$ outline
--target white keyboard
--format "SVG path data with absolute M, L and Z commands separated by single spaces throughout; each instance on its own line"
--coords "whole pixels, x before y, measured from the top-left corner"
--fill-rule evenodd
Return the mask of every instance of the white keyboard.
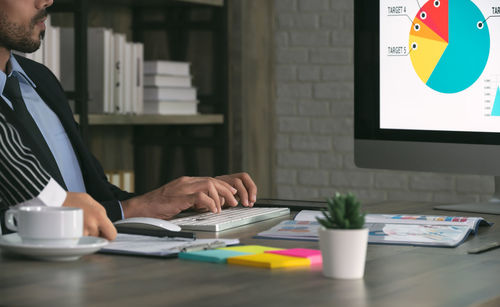
M 254 207 L 250 208 L 242 207 L 223 209 L 221 213 L 214 213 L 208 212 L 170 220 L 170 222 L 178 225 L 184 230 L 207 231 L 216 232 L 265 220 L 290 214 L 290 208 L 274 208 Z

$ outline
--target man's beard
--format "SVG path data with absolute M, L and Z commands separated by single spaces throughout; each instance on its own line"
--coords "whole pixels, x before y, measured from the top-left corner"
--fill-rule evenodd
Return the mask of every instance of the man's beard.
M 8 16 L 4 12 L 0 11 L 0 46 L 10 50 L 15 50 L 26 53 L 31 53 L 37 50 L 40 46 L 45 33 L 45 31 L 40 31 L 40 37 L 38 40 L 32 38 L 34 29 L 35 31 L 35 25 L 45 18 L 48 13 L 44 10 L 38 13 L 32 20 L 28 28 L 24 27 L 23 25 L 13 24 L 8 21 Z

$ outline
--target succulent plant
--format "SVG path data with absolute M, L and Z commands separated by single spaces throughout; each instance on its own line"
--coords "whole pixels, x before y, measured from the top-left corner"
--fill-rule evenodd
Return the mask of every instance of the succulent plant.
M 360 208 L 361 204 L 352 193 L 343 194 L 337 193 L 331 198 L 327 198 L 327 210 L 322 210 L 323 216 L 322 218 L 318 217 L 317 220 L 323 226 L 328 229 L 359 229 L 363 228 L 365 220 L 365 214 L 361 212 Z

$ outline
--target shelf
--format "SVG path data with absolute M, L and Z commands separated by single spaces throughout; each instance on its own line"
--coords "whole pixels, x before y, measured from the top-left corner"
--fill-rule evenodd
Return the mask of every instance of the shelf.
M 187 2 L 199 4 L 203 4 L 217 6 L 223 6 L 224 4 L 224 0 L 182 0 L 182 2 Z
M 94 2 L 105 3 L 124 5 L 130 5 L 147 7 L 148 6 L 156 6 L 165 5 L 166 2 L 174 2 L 189 3 L 205 5 L 216 6 L 224 6 L 224 0 L 167 0 L 169 1 L 161 0 L 104 0 L 106 1 L 100 0 L 93 0 Z
M 224 124 L 224 116 L 221 114 L 208 114 L 186 115 L 130 115 L 98 114 L 89 114 L 88 119 L 89 125 L 194 125 L 217 124 Z M 79 116 L 75 114 L 75 120 L 79 122 Z

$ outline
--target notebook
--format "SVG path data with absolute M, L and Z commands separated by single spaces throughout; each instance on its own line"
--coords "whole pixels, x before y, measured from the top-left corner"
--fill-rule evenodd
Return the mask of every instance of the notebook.
M 224 246 L 239 244 L 239 239 L 201 239 L 191 240 L 163 237 L 158 237 L 150 236 L 125 234 L 119 233 L 114 241 L 111 242 L 105 247 L 98 252 L 105 253 L 130 255 L 164 257 L 174 257 L 184 249 L 199 250 L 207 249 Z

